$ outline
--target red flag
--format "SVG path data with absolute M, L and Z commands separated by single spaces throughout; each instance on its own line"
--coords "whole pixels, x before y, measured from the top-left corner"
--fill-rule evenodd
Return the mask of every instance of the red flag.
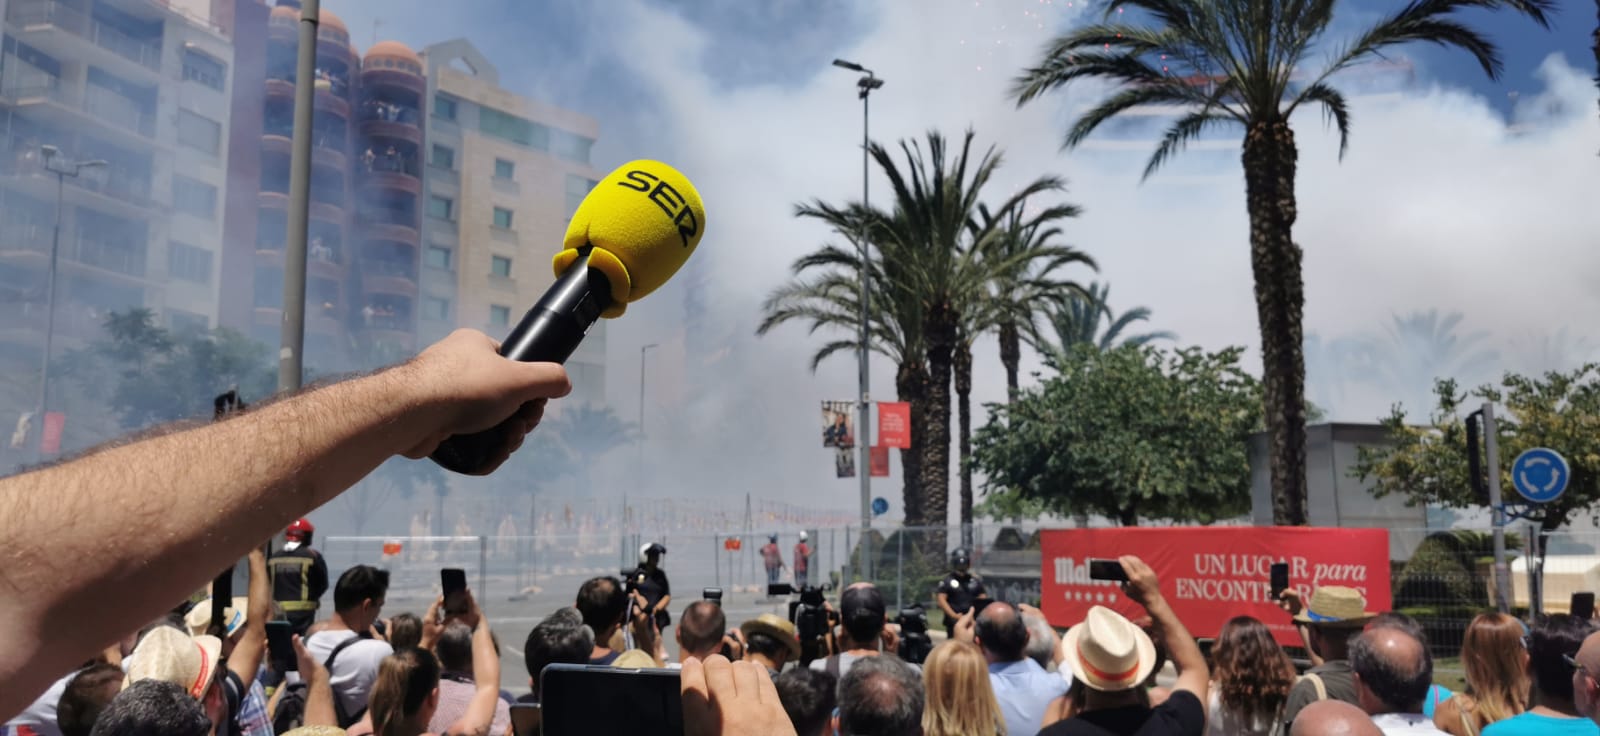
M 879 402 L 878 407 L 879 429 L 879 444 L 885 448 L 911 449 L 911 441 L 910 404 L 901 402 Z
M 54 454 L 59 453 L 64 429 L 65 415 L 61 412 L 46 412 L 44 419 L 41 440 L 41 453 Z
M 890 473 L 889 448 L 883 445 L 880 445 L 870 448 L 870 477 L 889 477 Z

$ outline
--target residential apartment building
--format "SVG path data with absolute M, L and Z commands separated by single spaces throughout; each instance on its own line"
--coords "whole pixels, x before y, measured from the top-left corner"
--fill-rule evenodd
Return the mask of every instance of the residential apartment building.
M 420 288 L 420 336 L 423 342 L 434 341 L 458 326 L 473 327 L 499 337 L 508 332 L 554 281 L 551 263 L 575 210 L 600 177 L 589 157 L 599 129 L 595 119 L 531 100 L 500 88 L 498 70 L 466 40 L 455 40 L 426 47 L 422 53 L 431 105 L 427 126 L 428 163 L 424 183 L 423 265 Z M 604 401 L 605 320 L 600 321 L 566 365 L 575 389 L 575 403 Z
M 205 328 L 217 324 L 226 152 L 229 143 L 233 45 L 226 28 L 210 21 L 209 8 L 142 0 L 8 0 L 3 7 L 3 56 L 0 60 L 0 341 L 0 357 L 13 386 L 36 382 L 46 327 L 47 273 L 60 204 L 59 261 L 55 288 L 54 355 L 100 337 L 104 317 L 113 310 L 148 307 L 170 328 Z M 48 158 L 58 167 L 68 162 L 101 161 L 62 182 L 45 166 Z M 0 397 L 0 417 L 33 407 L 19 391 Z

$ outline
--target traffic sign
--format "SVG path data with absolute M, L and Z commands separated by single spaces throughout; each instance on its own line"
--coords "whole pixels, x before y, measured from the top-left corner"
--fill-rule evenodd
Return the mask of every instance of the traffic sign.
M 871 509 L 874 516 L 880 516 L 888 512 L 889 506 L 888 501 L 882 497 L 877 497 L 872 500 Z
M 1567 488 L 1570 478 L 1570 469 L 1566 460 L 1556 451 L 1546 448 L 1534 448 L 1521 453 L 1512 464 L 1511 471 L 1513 485 L 1518 493 L 1529 501 L 1535 503 L 1549 503 L 1560 497 Z

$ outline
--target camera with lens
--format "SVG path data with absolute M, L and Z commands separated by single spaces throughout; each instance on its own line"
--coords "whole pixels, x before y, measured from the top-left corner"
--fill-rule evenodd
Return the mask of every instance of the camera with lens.
M 923 664 L 933 647 L 928 631 L 928 619 L 925 611 L 919 604 L 913 604 L 910 606 L 901 608 L 897 617 L 894 621 L 900 628 L 899 656 L 904 661 L 914 664 Z
M 791 601 L 789 605 L 790 620 L 795 624 L 801 645 L 800 667 L 808 666 L 811 661 L 828 656 L 826 638 L 832 626 L 823 591 L 831 589 L 831 585 L 807 585 L 799 591 L 798 600 Z

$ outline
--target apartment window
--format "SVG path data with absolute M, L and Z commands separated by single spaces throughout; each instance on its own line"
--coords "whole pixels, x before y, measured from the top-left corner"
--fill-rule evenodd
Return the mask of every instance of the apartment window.
M 214 156 L 220 152 L 221 127 L 218 122 L 185 109 L 179 109 L 177 124 L 178 137 L 181 144 Z
M 434 101 L 433 114 L 440 118 L 453 121 L 457 119 L 458 105 L 457 100 L 442 94 L 436 94 Z
M 593 145 L 595 141 L 585 136 L 557 129 L 551 132 L 551 152 L 556 156 L 565 160 L 583 164 L 589 164 Z
M 503 159 L 497 158 L 495 161 L 494 178 L 510 180 L 514 178 L 515 166 L 513 162 Z
M 426 251 L 425 258 L 425 262 L 428 267 L 436 268 L 444 270 L 450 270 L 451 266 L 451 251 L 447 248 L 429 245 Z
M 491 276 L 509 278 L 511 274 L 512 259 L 508 257 L 496 255 L 491 257 Z
M 427 210 L 427 214 L 431 217 L 446 220 L 453 220 L 453 200 L 449 198 L 443 197 L 436 195 L 430 195 Z
M 171 331 L 177 333 L 193 331 L 204 332 L 209 328 L 209 319 L 204 315 L 173 308 L 168 308 L 166 311 Z
M 545 126 L 505 112 L 486 107 L 479 110 L 479 128 L 484 134 L 522 145 L 544 150 L 549 148 L 549 128 Z
M 454 161 L 455 151 L 450 147 L 438 144 L 433 144 L 432 149 L 431 161 L 432 165 L 441 168 L 454 170 Z
M 449 302 L 444 299 L 428 296 L 424 296 L 421 303 L 422 309 L 422 318 L 429 320 L 447 320 L 449 317 Z
M 217 198 L 217 189 L 209 184 L 180 175 L 174 175 L 173 184 L 173 203 L 176 210 L 193 216 L 210 220 L 215 218 Z
M 205 249 L 179 242 L 172 241 L 168 253 L 169 257 L 168 270 L 173 278 L 207 286 L 211 281 L 213 253 Z
M 493 207 L 493 227 L 503 229 L 508 229 L 512 228 L 513 214 L 512 210 L 499 207 Z
M 183 80 L 194 81 L 218 91 L 223 91 L 228 67 L 224 63 L 194 48 L 186 47 L 183 52 L 182 65 Z
M 587 195 L 599 182 L 585 177 L 571 174 L 566 174 L 566 211 L 569 218 L 575 212 Z
M 490 305 L 490 325 L 493 327 L 504 327 L 508 325 L 510 314 L 510 307 L 499 305 Z

